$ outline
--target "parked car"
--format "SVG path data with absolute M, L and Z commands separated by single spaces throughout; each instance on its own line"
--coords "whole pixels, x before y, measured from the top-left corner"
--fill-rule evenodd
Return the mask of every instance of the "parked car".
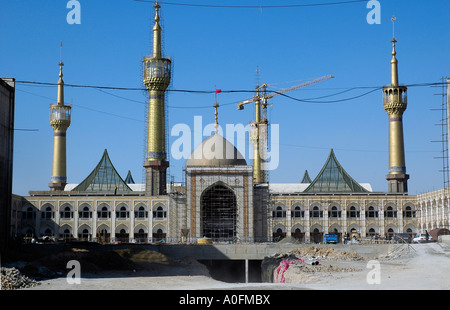
M 337 244 L 338 242 L 338 238 L 337 234 L 325 234 L 323 238 L 323 243 L 332 243 Z
M 411 243 L 412 241 L 412 236 L 406 233 L 398 233 L 394 235 L 394 242 L 397 243 Z
M 427 238 L 427 234 L 423 233 L 418 233 L 413 240 L 414 243 L 418 243 L 425 242 L 433 240 L 432 239 L 431 235 L 428 234 L 428 241 Z

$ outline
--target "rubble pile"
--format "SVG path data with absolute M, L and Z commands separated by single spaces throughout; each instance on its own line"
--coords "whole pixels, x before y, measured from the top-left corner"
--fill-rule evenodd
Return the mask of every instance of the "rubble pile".
M 292 282 L 300 283 L 312 281 L 314 275 L 322 274 L 326 275 L 335 272 L 349 272 L 360 271 L 356 268 L 339 266 L 340 262 L 362 261 L 366 259 L 355 252 L 343 251 L 329 247 L 309 246 L 296 248 L 284 253 L 277 253 L 264 259 L 262 263 L 262 278 L 263 282 L 276 283 L 281 283 Z
M 40 285 L 40 283 L 25 276 L 21 274 L 19 270 L 15 268 L 10 268 L 2 267 L 0 268 L 1 288 L 3 290 L 12 290 L 33 287 Z
M 321 259 L 346 260 L 357 261 L 364 260 L 364 258 L 355 252 L 351 252 L 338 250 L 333 248 L 326 247 L 308 246 L 310 247 L 299 248 L 292 250 L 286 254 L 290 255 L 294 255 L 298 257 L 318 258 Z

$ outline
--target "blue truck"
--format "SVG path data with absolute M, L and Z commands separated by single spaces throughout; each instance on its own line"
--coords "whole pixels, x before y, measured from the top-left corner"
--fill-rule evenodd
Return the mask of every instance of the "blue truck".
M 323 243 L 328 244 L 328 243 L 332 243 L 337 244 L 338 242 L 338 235 L 336 234 L 324 234 L 323 241 Z

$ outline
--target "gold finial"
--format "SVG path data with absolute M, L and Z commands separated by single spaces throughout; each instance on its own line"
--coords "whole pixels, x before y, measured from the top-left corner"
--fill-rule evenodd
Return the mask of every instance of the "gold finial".
M 218 123 L 218 109 L 219 105 L 217 101 L 214 103 L 215 113 L 215 126 L 214 124 L 215 130 L 216 135 L 218 132 L 218 128 L 219 124 Z
M 391 19 L 391 20 L 393 24 L 393 37 L 395 40 L 395 25 L 396 17 L 393 15 Z
M 155 10 L 155 24 L 153 28 L 153 58 L 160 58 L 162 57 L 161 46 L 161 28 L 159 22 L 160 21 L 159 10 L 160 6 L 158 1 L 156 1 L 154 6 Z
M 159 15 L 159 8 L 161 7 L 158 1 L 156 1 L 154 5 L 155 11 L 156 11 L 155 18 L 155 22 L 157 22 L 157 24 L 160 20 Z
M 396 17 L 394 16 L 393 15 L 391 19 L 393 26 L 393 37 L 391 41 L 393 44 L 393 48 L 392 55 L 395 56 L 396 54 L 395 48 L 395 44 L 397 41 L 395 38 L 395 25 Z

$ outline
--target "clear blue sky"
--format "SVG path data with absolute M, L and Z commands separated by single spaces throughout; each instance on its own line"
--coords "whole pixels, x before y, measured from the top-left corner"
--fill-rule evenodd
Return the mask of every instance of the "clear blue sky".
M 361 95 L 372 88 L 348 90 L 357 86 L 377 87 L 390 83 L 392 23 L 389 18 L 396 16 L 397 53 L 400 83 L 408 85 L 435 82 L 449 75 L 450 35 L 450 2 L 446 0 L 379 0 L 381 7 L 381 24 L 367 24 L 367 1 L 340 5 L 280 8 L 211 8 L 162 4 L 161 12 L 165 55 L 173 59 L 172 90 L 253 90 L 256 84 L 256 68 L 260 68 L 260 80 L 276 90 L 329 74 L 335 75 L 334 79 L 288 93 L 292 97 L 303 99 L 322 97 L 349 90 L 343 94 L 318 100 L 337 100 Z M 16 0 L 2 2 L 0 13 L 1 46 L 0 51 L 0 77 L 13 77 L 18 80 L 56 83 L 58 79 L 60 51 L 59 42 L 63 42 L 64 83 L 137 88 L 143 87 L 141 61 L 151 50 L 151 29 L 154 25 L 152 4 L 128 0 L 81 0 L 81 24 L 67 24 L 67 0 L 51 0 L 35 1 Z M 323 166 L 331 148 L 348 173 L 361 183 L 371 183 L 375 191 L 387 191 L 388 155 L 388 119 L 382 104 L 381 90 L 353 100 L 331 103 L 306 103 L 279 96 L 272 99 L 273 106 L 269 111 L 269 121 L 280 128 L 280 165 L 270 176 L 270 182 L 285 183 L 300 182 L 305 168 L 313 179 Z M 145 114 L 146 92 L 65 87 L 65 102 L 72 105 L 72 122 L 67 135 L 67 174 L 69 183 L 79 183 L 90 173 L 107 148 L 114 165 L 124 179 L 129 169 L 137 182 L 143 181 Z M 16 129 L 33 129 L 37 131 L 15 130 L 13 193 L 25 195 L 31 190 L 47 190 L 51 177 L 53 134 L 49 121 L 49 105 L 56 101 L 56 86 L 18 84 L 16 91 L 15 124 Z M 442 98 L 436 95 L 442 89 L 427 87 L 408 87 L 408 107 L 404 115 L 404 125 L 407 171 L 410 175 L 409 192 L 415 194 L 443 187 L 442 161 L 434 158 L 441 155 L 441 144 L 430 142 L 441 138 L 440 113 Z M 214 121 L 214 94 L 197 94 L 168 92 L 168 135 L 173 126 L 182 122 L 193 127 L 194 116 L 203 116 L 203 125 Z M 242 111 L 236 110 L 236 102 L 251 97 L 249 93 L 224 93 L 218 94 L 220 124 L 248 124 L 253 118 L 253 105 Z M 328 0 L 292 1 L 256 0 L 240 1 L 170 0 L 174 3 L 245 5 L 272 5 L 340 2 Z M 170 161 L 170 173 L 176 181 L 182 181 L 184 159 Z M 169 155 L 171 143 L 178 137 L 169 137 Z

